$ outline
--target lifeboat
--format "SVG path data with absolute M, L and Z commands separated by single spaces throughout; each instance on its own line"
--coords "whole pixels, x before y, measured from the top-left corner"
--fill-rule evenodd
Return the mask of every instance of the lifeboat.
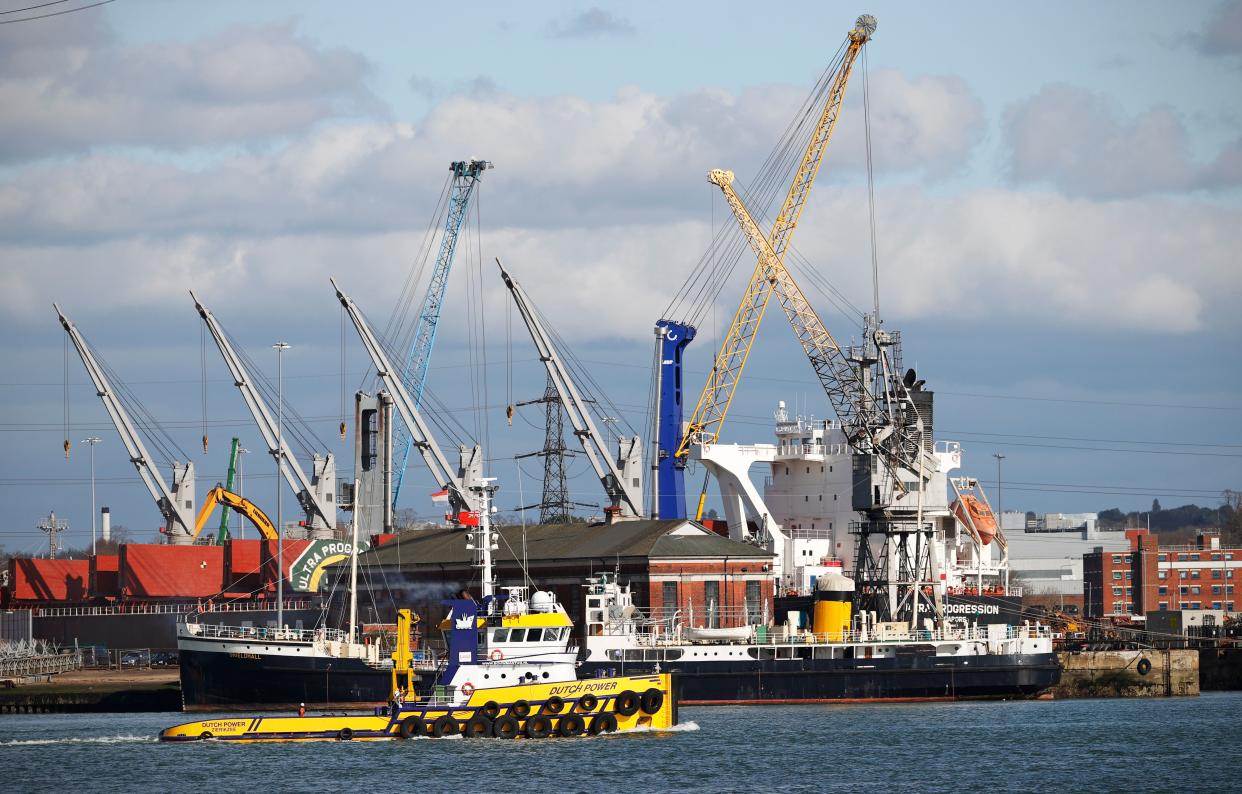
M 979 535 L 983 544 L 988 545 L 997 534 L 997 525 L 995 517 L 991 511 L 981 500 L 969 495 L 962 495 L 959 499 L 954 501 L 951 510 L 958 520 L 975 530 Z

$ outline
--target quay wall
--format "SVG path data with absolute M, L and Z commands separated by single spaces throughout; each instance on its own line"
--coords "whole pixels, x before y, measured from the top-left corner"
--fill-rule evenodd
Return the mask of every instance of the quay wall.
M 1081 651 L 1057 653 L 1064 669 L 1060 684 L 1051 691 L 1054 698 L 1105 697 L 1165 697 L 1198 696 L 1200 691 L 1199 674 L 1199 652 L 1194 649 L 1145 649 L 1141 650 Z

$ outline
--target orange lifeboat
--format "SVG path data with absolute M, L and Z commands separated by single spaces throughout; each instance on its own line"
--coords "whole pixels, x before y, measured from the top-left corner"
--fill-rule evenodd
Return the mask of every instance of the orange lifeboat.
M 996 534 L 997 530 L 996 519 L 988 507 L 977 498 L 967 495 L 963 495 L 954 502 L 951 509 L 954 514 L 962 523 L 973 527 L 979 534 L 984 545 L 989 544 Z

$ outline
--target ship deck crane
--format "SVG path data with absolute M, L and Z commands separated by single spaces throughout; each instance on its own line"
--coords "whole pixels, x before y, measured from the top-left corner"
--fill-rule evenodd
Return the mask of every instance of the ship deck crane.
M 876 28 L 876 18 L 862 14 L 848 34 L 848 42 L 801 160 L 769 236 L 763 239 L 773 256 L 771 262 L 761 256 L 745 289 L 730 327 L 723 340 L 693 414 L 673 454 L 678 458 L 687 459 L 692 445 L 713 443 L 718 440 L 724 421 L 776 283 L 774 269 L 783 270 L 783 260 L 834 131 L 852 70 L 863 47 L 871 38 Z M 695 519 L 701 519 L 706 493 L 704 490 L 697 507 Z
M 196 533 L 193 509 L 195 484 L 194 467 L 191 461 L 173 463 L 173 482 L 170 488 L 156 469 L 137 429 L 91 349 L 76 327 L 54 303 L 61 324 L 73 343 L 129 455 L 130 460 L 154 500 L 166 524 L 164 531 L 171 543 L 181 545 L 191 544 Z
M 272 457 L 281 460 L 280 470 L 305 513 L 307 526 L 311 536 L 316 538 L 331 537 L 336 528 L 335 477 L 335 458 L 330 452 L 322 456 L 315 454 L 312 458 L 312 475 L 308 477 L 294 456 L 270 411 L 224 331 L 210 310 L 198 300 L 197 296 L 191 291 L 197 311 L 209 330 L 257 426 Z
M 490 161 L 473 158 L 467 161 L 454 161 L 450 166 L 452 183 L 446 218 L 438 254 L 419 313 L 413 340 L 402 374 L 402 380 L 410 390 L 414 406 L 421 406 L 429 364 L 433 350 L 442 306 L 459 236 L 477 183 L 484 171 L 493 167 Z M 413 442 L 411 433 L 403 426 L 397 426 L 394 443 L 400 459 L 392 489 L 392 507 L 395 511 Z
M 482 455 L 479 447 L 461 448 L 461 465 L 455 470 L 451 467 L 423 419 L 412 397 L 393 366 L 386 352 L 353 300 L 342 290 L 334 279 L 330 279 L 337 297 L 349 316 L 378 374 L 390 391 L 395 405 L 405 423 L 414 447 L 419 451 L 437 483 L 448 492 L 453 518 L 464 524 L 462 513 L 477 513 L 482 505 L 476 490 L 481 475 Z
M 545 365 L 577 436 L 610 501 L 609 509 L 615 518 L 634 518 L 642 516 L 641 459 L 641 446 L 636 439 L 621 438 L 622 468 L 618 468 L 609 455 L 605 438 L 598 431 L 587 407 L 524 291 L 497 259 L 501 275 L 530 334 L 541 360 Z

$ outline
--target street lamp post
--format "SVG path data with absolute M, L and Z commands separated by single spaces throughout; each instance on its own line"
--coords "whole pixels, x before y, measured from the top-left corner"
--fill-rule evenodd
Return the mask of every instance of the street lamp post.
M 91 453 L 91 512 L 92 534 L 92 556 L 96 555 L 96 523 L 97 519 L 96 514 L 96 492 L 95 469 L 95 445 L 101 442 L 102 438 L 91 436 L 81 442 L 89 445 Z
M 997 462 L 997 517 L 1001 524 L 1000 528 L 1003 532 L 1003 511 L 1002 496 L 1001 473 L 1001 462 L 1006 456 L 999 453 L 994 453 L 993 456 Z
M 283 537 L 284 531 L 282 508 L 283 480 L 283 373 L 282 354 L 291 346 L 283 341 L 271 345 L 277 352 L 277 411 L 278 415 L 277 428 L 278 433 L 277 446 L 275 453 L 277 461 L 277 480 L 276 509 L 278 538 L 277 543 L 277 632 L 283 631 L 283 580 L 284 576 L 283 561 Z

